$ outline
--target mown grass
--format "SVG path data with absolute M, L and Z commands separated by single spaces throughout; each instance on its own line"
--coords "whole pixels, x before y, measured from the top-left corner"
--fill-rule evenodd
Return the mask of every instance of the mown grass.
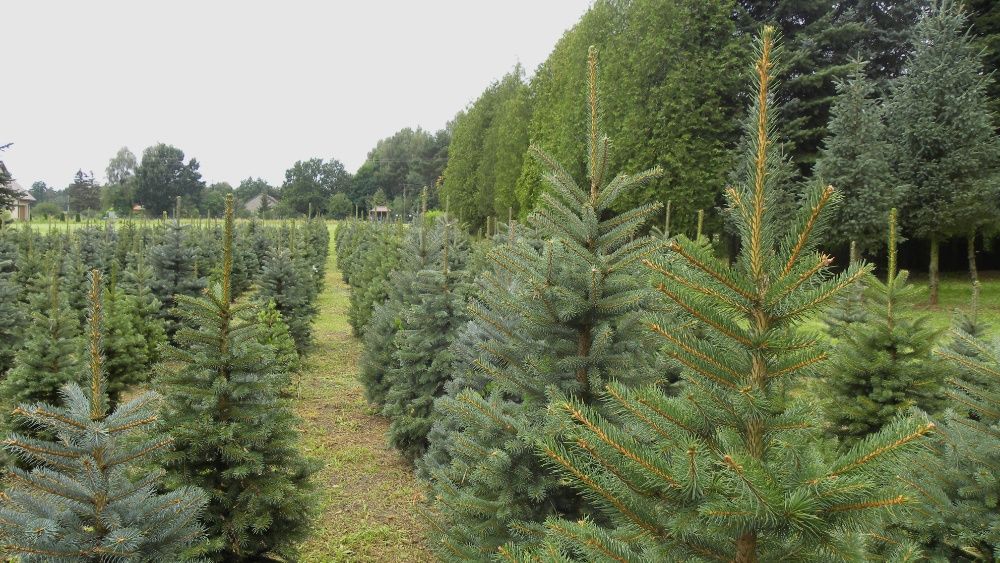
M 301 561 L 309 562 L 374 561 L 432 561 L 424 543 L 424 529 L 416 508 L 423 498 L 423 491 L 409 464 L 387 445 L 385 434 L 388 424 L 384 418 L 373 414 L 364 397 L 357 376 L 361 344 L 352 334 L 347 319 L 349 290 L 342 280 L 331 249 L 325 289 L 318 302 L 320 313 L 314 326 L 316 347 L 308 357 L 297 382 L 297 410 L 303 421 L 303 445 L 308 454 L 321 460 L 323 467 L 315 478 L 322 509 L 311 538 L 303 544 Z

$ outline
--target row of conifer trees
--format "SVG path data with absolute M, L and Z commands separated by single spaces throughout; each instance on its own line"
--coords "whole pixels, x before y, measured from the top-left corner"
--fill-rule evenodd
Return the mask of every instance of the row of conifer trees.
M 274 226 L 249 221 L 236 226 L 230 196 L 225 221 L 188 224 L 170 220 L 38 232 L 29 228 L 0 230 L 0 400 L 9 472 L 0 501 L 0 538 L 5 554 L 21 561 L 231 561 L 294 560 L 297 544 L 307 535 L 315 504 L 309 479 L 317 463 L 301 454 L 290 395 L 300 356 L 309 350 L 316 298 L 322 288 L 330 235 L 320 218 Z
M 896 213 L 886 217 L 887 266 L 858 262 L 838 267 L 816 245 L 840 196 L 834 187 L 818 184 L 804 194 L 791 218 L 776 186 L 784 163 L 774 127 L 776 63 L 780 56 L 773 30 L 765 28 L 757 44 L 740 179 L 727 192 L 727 214 L 741 241 L 735 260 L 720 258 L 705 238 L 669 237 L 648 225 L 657 204 L 612 213 L 616 199 L 662 172 L 615 175 L 606 165 L 611 143 L 601 132 L 596 51 L 588 55 L 586 181 L 581 185 L 544 151 L 533 149 L 548 183 L 538 208 L 525 223 L 510 222 L 485 239 L 470 240 L 447 213 L 426 212 L 411 224 L 343 222 L 334 234 L 339 264 L 351 291 L 351 323 L 365 344 L 361 375 L 369 401 L 390 418 L 389 441 L 407 457 L 430 488 L 426 513 L 434 533 L 431 547 L 442 560 L 604 561 L 960 559 L 989 560 L 1000 556 L 998 455 L 1000 451 L 1000 357 L 983 339 L 985 329 L 973 313 L 959 317 L 950 336 L 934 330 L 910 307 L 914 290 L 896 264 Z

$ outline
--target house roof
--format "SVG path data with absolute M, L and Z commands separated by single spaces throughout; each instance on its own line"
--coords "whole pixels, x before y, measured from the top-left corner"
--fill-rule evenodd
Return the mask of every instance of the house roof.
M 25 201 L 32 202 L 37 200 L 25 189 L 19 184 L 15 181 L 12 180 L 8 185 L 13 188 L 15 192 L 19 194 L 17 199 Z
M 248 211 L 254 212 L 259 210 L 262 207 L 263 199 L 266 196 L 269 207 L 278 203 L 278 200 L 267 194 L 261 193 L 247 201 L 244 205 L 244 208 Z

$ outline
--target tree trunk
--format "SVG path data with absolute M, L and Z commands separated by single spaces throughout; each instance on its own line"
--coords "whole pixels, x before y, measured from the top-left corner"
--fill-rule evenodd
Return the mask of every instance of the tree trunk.
M 970 278 L 974 286 L 979 282 L 976 260 L 975 242 L 976 234 L 974 230 L 967 238 L 967 253 Z
M 733 559 L 734 563 L 757 563 L 757 558 L 756 547 L 757 539 L 755 533 L 745 533 L 737 539 L 736 546 L 736 553 Z
M 934 306 L 938 305 L 939 273 L 939 242 L 937 234 L 931 236 L 930 243 L 929 285 L 930 293 L 930 305 Z
M 860 261 L 860 253 L 856 241 L 851 240 L 850 244 L 849 263 L 852 265 Z

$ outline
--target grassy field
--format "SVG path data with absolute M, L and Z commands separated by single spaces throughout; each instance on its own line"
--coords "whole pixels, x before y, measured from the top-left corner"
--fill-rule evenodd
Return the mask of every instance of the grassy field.
M 323 468 L 315 478 L 323 509 L 312 537 L 302 548 L 302 562 L 399 561 L 416 562 L 433 560 L 424 545 L 424 532 L 417 508 L 424 495 L 410 465 L 387 445 L 385 434 L 389 422 L 373 413 L 364 398 L 357 376 L 361 343 L 352 336 L 347 319 L 349 288 L 343 283 L 331 251 L 324 292 L 319 299 L 320 314 L 314 326 L 316 348 L 308 358 L 297 383 L 298 411 L 303 420 L 304 445 L 308 453 L 322 460 Z

